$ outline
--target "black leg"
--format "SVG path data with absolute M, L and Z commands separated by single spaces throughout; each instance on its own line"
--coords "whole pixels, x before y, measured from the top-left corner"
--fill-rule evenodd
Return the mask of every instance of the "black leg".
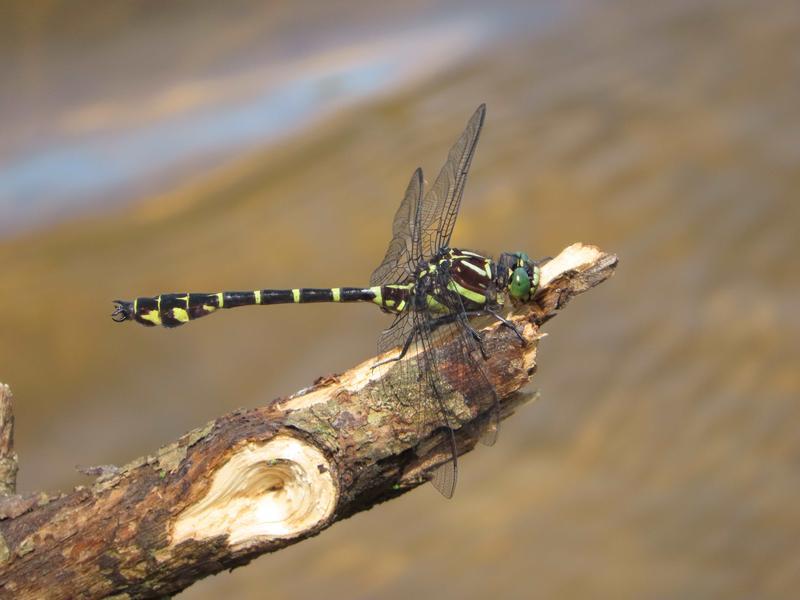
M 499 314 L 489 308 L 483 310 L 464 313 L 468 316 L 482 316 L 489 315 L 500 321 L 502 325 L 510 329 L 517 337 L 524 347 L 527 343 L 519 330 L 514 324 L 503 317 Z
M 464 317 L 481 316 L 489 315 L 500 321 L 502 325 L 511 329 L 524 347 L 527 343 L 518 329 L 515 325 L 491 309 L 485 309 L 478 311 L 472 311 L 461 313 Z M 391 362 L 395 362 L 401 360 L 406 355 L 415 336 L 418 332 L 418 328 L 415 327 L 406 339 L 399 355 L 372 365 L 373 369 Z M 487 359 L 488 355 L 484 347 L 481 335 L 470 325 L 468 320 L 465 317 L 464 324 L 471 336 L 477 343 L 483 358 Z M 430 324 L 430 329 L 434 330 L 439 326 L 455 321 L 461 316 L 457 313 L 442 316 L 434 320 Z
M 488 359 L 488 355 L 485 350 L 482 337 L 470 324 L 468 319 L 464 318 L 464 325 L 468 330 L 471 336 L 477 343 L 479 347 L 482 356 L 484 360 Z
M 401 353 L 396 357 L 387 359 L 371 366 L 372 370 L 373 369 L 391 362 L 395 362 L 400 360 L 404 357 L 408 350 L 417 332 L 416 326 L 411 332 L 407 338 L 401 350 Z
M 370 368 L 375 368 L 391 362 L 395 362 L 401 360 L 406 354 L 409 349 L 414 337 L 418 332 L 418 327 L 415 327 L 408 336 L 401 350 L 401 353 L 396 357 L 385 360 L 375 364 Z M 458 314 L 450 314 L 437 318 L 430 323 L 431 330 L 434 330 L 438 326 L 453 322 L 458 318 Z M 470 327 L 472 334 L 478 338 L 480 344 L 480 336 Z M 483 349 L 481 346 L 481 350 L 483 354 Z M 486 356 L 484 352 L 484 357 Z

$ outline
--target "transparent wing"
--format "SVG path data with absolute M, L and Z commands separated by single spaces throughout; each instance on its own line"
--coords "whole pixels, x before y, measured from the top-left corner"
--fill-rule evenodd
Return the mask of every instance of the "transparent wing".
M 407 347 L 408 359 L 401 361 L 384 362 L 375 368 L 381 371 L 381 392 L 386 397 L 395 396 L 397 401 L 409 401 L 406 414 L 410 415 L 408 423 L 409 429 L 415 432 L 417 440 L 430 436 L 431 431 L 441 430 L 445 438 L 448 457 L 431 473 L 431 480 L 438 491 L 448 498 L 453 496 L 457 479 L 457 456 L 454 433 L 451 427 L 445 398 L 451 391 L 442 379 L 439 372 L 437 345 L 442 336 L 429 322 L 429 316 L 423 311 L 409 311 L 399 314 L 389 329 L 385 330 L 379 338 L 378 351 L 382 354 L 393 349 Z M 405 391 L 402 398 L 396 393 L 397 388 Z
M 463 372 L 457 375 L 459 379 L 469 377 L 471 381 L 471 387 L 468 399 L 472 405 L 483 406 L 490 406 L 485 422 L 480 433 L 480 441 L 487 446 L 493 446 L 498 439 L 500 415 L 499 399 L 493 385 L 489 381 L 484 364 L 483 354 L 480 346 L 473 334 L 474 330 L 463 311 L 459 313 L 457 325 L 459 334 L 458 343 L 461 356 L 459 364 L 463 366 Z
M 451 417 L 447 405 L 447 399 L 451 394 L 451 390 L 440 375 L 440 366 L 443 359 L 442 350 L 442 342 L 452 336 L 451 324 L 445 323 L 437 327 L 436 321 L 423 311 L 416 314 L 418 347 L 416 357 L 417 369 L 422 375 L 425 384 L 418 408 L 419 427 L 427 427 L 432 423 L 445 434 L 445 442 L 449 448 L 449 455 L 432 473 L 431 482 L 440 493 L 447 498 L 452 498 L 456 488 L 458 470 L 457 449 Z M 440 322 L 447 317 L 438 317 Z
M 425 195 L 420 208 L 420 223 L 421 251 L 423 256 L 430 258 L 441 248 L 449 245 L 451 235 L 457 216 L 467 176 L 484 120 L 486 111 L 485 104 L 481 104 L 470 119 L 464 131 L 450 151 L 445 163 L 433 184 Z
M 420 203 L 423 185 L 422 169 L 417 168 L 411 178 L 400 206 L 395 215 L 393 222 L 393 237 L 389 244 L 383 260 L 370 277 L 370 285 L 375 286 L 390 283 L 401 283 L 406 281 L 413 273 L 419 249 L 419 245 L 414 236 L 418 236 L 417 219 L 417 214 Z
M 405 345 L 409 344 L 408 352 L 413 354 L 416 350 L 414 333 L 415 323 L 413 312 L 409 310 L 399 314 L 388 329 L 384 330 L 379 337 L 377 346 L 379 361 L 373 368 L 379 376 L 380 381 L 379 392 L 383 398 L 393 398 L 398 405 L 412 409 L 404 414 L 414 414 L 419 401 L 419 396 L 426 391 L 422 386 L 420 374 L 414 360 L 401 361 L 385 359 L 382 355 L 396 349 L 402 349 Z M 409 417 L 407 424 L 414 425 L 413 419 Z M 396 390 L 403 390 L 404 394 L 398 394 Z M 402 412 L 397 415 L 402 418 Z
M 417 369 L 423 376 L 425 384 L 418 409 L 420 427 L 429 427 L 432 422 L 445 434 L 445 443 L 449 448 L 449 457 L 433 471 L 431 481 L 438 491 L 448 498 L 453 496 L 457 482 L 458 464 L 454 428 L 458 422 L 452 411 L 452 404 L 457 398 L 456 393 L 462 394 L 469 407 L 490 406 L 488 418 L 481 432 L 480 440 L 487 445 L 494 444 L 498 436 L 499 404 L 495 389 L 488 380 L 482 361 L 479 347 L 472 335 L 468 319 L 464 314 L 453 310 L 460 301 L 451 298 L 450 313 L 436 316 L 420 314 L 416 327 L 419 331 L 418 338 Z M 457 391 L 460 382 L 468 382 L 465 386 Z M 447 305 L 447 298 L 440 298 Z
M 382 262 L 370 277 L 370 285 L 405 282 L 412 275 L 419 257 L 431 258 L 440 248 L 448 245 L 457 216 L 468 173 L 485 116 L 485 105 L 481 104 L 470 119 L 465 130 L 451 149 L 447 159 L 432 186 L 422 199 L 423 182 L 422 171 L 418 168 L 414 173 L 393 222 L 393 236 Z
M 377 348 L 379 356 L 396 348 L 402 348 L 408 340 L 414 328 L 414 320 L 412 317 L 412 311 L 406 311 L 397 315 L 391 326 L 382 332 L 378 340 Z M 384 365 L 390 367 L 396 363 L 388 362 Z
M 431 430 L 440 429 L 445 436 L 445 443 L 449 450 L 447 458 L 434 471 L 430 480 L 445 497 L 452 497 L 457 481 L 457 449 L 453 427 L 458 421 L 448 407 L 456 392 L 443 376 L 446 371 L 448 381 L 469 383 L 463 389 L 469 390 L 468 405 L 495 406 L 490 424 L 482 434 L 482 441 L 491 444 L 497 437 L 498 405 L 496 392 L 488 380 L 480 358 L 481 348 L 471 327 L 459 294 L 446 292 L 437 294 L 446 310 L 435 314 L 426 308 L 408 307 L 379 338 L 378 351 L 382 354 L 400 346 L 410 353 L 407 361 L 379 363 L 383 393 L 397 396 L 395 385 L 412 391 L 410 401 L 415 404 L 408 413 L 420 439 L 430 434 Z M 450 151 L 446 162 L 427 194 L 422 199 L 422 173 L 419 168 L 415 171 L 393 223 L 393 237 L 382 263 L 372 274 L 370 285 L 411 281 L 421 258 L 429 259 L 449 243 L 457 215 L 466 179 L 485 115 L 485 105 L 480 105 L 470 120 L 465 130 Z M 448 290 L 449 273 L 440 272 L 441 279 L 436 286 L 438 290 Z

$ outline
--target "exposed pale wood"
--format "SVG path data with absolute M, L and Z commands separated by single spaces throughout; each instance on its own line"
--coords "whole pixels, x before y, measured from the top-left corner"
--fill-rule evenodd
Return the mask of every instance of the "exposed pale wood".
M 225 534 L 232 549 L 244 546 L 261 537 L 275 538 L 292 536 L 310 529 L 329 518 L 335 507 L 337 488 L 332 476 L 330 462 L 315 446 L 295 437 L 284 435 L 278 435 L 264 443 L 249 443 L 238 449 L 225 464 L 214 473 L 210 487 L 202 499 L 182 512 L 173 525 L 171 539 L 173 545 L 188 540 L 201 540 Z
M 420 431 L 413 425 L 414 391 L 397 384 L 390 399 L 383 394 L 380 378 L 393 376 L 393 369 L 376 371 L 373 357 L 345 373 L 321 378 L 311 387 L 262 407 L 227 414 L 152 454 L 120 468 L 102 468 L 94 485 L 56 496 L 11 496 L 0 502 L 0 596 L 20 598 L 101 598 L 116 595 L 127 598 L 159 597 L 180 591 L 199 579 L 317 534 L 338 520 L 402 494 L 426 481 L 426 473 L 447 457 L 447 445 L 434 423 Z M 510 316 L 528 343 L 523 347 L 509 330 L 491 322 L 482 331 L 488 356 L 486 373 L 499 392 L 503 418 L 530 397 L 519 392 L 535 371 L 540 326 L 571 298 L 610 277 L 617 259 L 592 246 L 572 245 L 543 267 L 542 285 L 534 303 L 516 307 Z M 455 377 L 455 357 L 442 363 L 443 376 L 455 391 L 450 399 L 455 415 L 459 454 L 474 447 L 489 407 L 469 404 L 471 378 Z

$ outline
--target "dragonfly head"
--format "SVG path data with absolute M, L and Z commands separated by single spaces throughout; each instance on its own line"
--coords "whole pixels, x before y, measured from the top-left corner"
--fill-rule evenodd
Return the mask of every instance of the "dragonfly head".
M 503 253 L 500 257 L 499 262 L 501 269 L 506 275 L 506 282 L 505 287 L 507 292 L 514 301 L 525 302 L 530 300 L 536 292 L 539 284 L 540 276 L 540 270 L 537 264 L 529 258 L 528 254 L 521 252 Z

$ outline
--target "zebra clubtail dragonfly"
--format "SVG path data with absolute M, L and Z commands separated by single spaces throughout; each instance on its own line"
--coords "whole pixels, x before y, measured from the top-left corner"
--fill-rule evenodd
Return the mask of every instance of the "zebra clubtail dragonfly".
M 453 496 L 457 478 L 457 450 L 453 426 L 454 419 L 445 401 L 451 391 L 437 368 L 444 344 L 456 344 L 465 375 L 477 382 L 468 401 L 480 406 L 495 406 L 480 440 L 489 445 L 496 441 L 499 417 L 498 397 L 486 374 L 482 361 L 486 356 L 480 334 L 471 326 L 470 317 L 488 315 L 510 328 L 524 345 L 522 335 L 500 313 L 506 299 L 514 303 L 529 301 L 537 289 L 540 275 L 539 265 L 522 252 L 502 253 L 497 261 L 478 253 L 449 247 L 467 176 L 485 116 L 485 105 L 480 105 L 472 116 L 433 184 L 423 196 L 423 176 L 420 168 L 414 172 L 393 222 L 393 236 L 382 262 L 372 274 L 368 287 L 269 289 L 207 293 L 173 293 L 127 301 L 117 300 L 112 317 L 117 322 L 132 320 L 147 326 L 175 327 L 222 309 L 253 305 L 323 302 L 370 302 L 396 317 L 391 326 L 381 334 L 378 343 L 379 355 L 400 348 L 399 355 L 376 364 L 380 368 L 391 368 L 395 362 L 402 369 L 400 381 L 419 388 L 417 413 L 421 428 L 436 422 L 446 434 L 449 445 L 449 459 L 434 470 L 431 479 L 437 489 L 448 498 Z M 413 359 L 400 361 L 411 350 Z

